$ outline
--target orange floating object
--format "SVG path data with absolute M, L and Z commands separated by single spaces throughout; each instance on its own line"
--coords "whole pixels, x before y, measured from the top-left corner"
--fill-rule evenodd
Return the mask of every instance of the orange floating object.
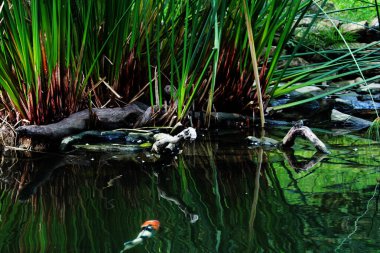
M 149 221 L 145 221 L 141 226 L 141 228 L 144 228 L 150 226 L 155 230 L 158 230 L 160 226 L 160 222 L 157 220 L 147 220 Z

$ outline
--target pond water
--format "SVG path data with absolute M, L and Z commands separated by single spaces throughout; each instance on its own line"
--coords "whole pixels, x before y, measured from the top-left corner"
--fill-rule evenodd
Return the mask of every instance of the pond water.
M 146 154 L 94 153 L 72 153 L 65 155 L 30 154 L 10 152 L 2 156 L 0 176 L 1 181 L 0 218 L 0 252 L 120 252 L 123 248 L 123 243 L 136 237 L 143 222 L 149 219 L 159 219 L 162 227 L 154 237 L 126 252 L 379 252 L 380 242 L 379 182 L 380 146 L 359 135 L 335 135 L 328 131 L 314 131 L 327 144 L 332 154 L 325 156 L 314 156 L 315 150 L 305 140 L 297 140 L 294 154 L 286 154 L 276 149 L 268 150 L 249 147 L 244 139 L 249 133 L 237 130 L 226 130 L 199 134 L 198 140 L 184 147 L 183 153 L 170 161 L 150 162 Z M 280 139 L 286 134 L 286 130 L 277 130 L 266 134 L 271 138 Z M 288 161 L 286 157 L 291 157 L 298 161 Z M 310 165 L 306 171 L 301 168 Z

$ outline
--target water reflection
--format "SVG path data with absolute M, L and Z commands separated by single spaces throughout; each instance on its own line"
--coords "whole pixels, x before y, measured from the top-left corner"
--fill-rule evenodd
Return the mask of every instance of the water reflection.
M 379 145 L 370 145 L 361 137 L 318 135 L 328 144 L 332 154 L 326 157 L 314 156 L 314 149 L 301 140 L 296 146 L 294 153 L 284 153 L 279 150 L 249 149 L 244 139 L 247 134 L 240 132 L 220 132 L 201 137 L 194 143 L 186 147 L 176 159 L 155 161 L 146 153 L 130 154 L 75 153 L 69 155 L 25 154 L 16 153 L 3 156 L 1 162 L 1 193 L 0 252 L 119 252 L 125 241 L 136 236 L 136 230 L 144 220 L 159 219 L 162 227 L 157 235 L 142 245 L 134 248 L 131 252 L 331 252 L 345 252 L 350 251 L 376 252 L 380 245 L 379 201 L 378 164 Z M 283 136 L 284 132 L 275 132 L 274 137 Z

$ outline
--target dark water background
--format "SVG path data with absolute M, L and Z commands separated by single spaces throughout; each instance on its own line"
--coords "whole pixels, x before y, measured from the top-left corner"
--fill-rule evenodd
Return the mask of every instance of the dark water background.
M 276 149 L 268 150 L 249 147 L 244 139 L 250 133 L 234 130 L 199 134 L 199 139 L 185 147 L 182 154 L 169 161 L 152 162 L 149 154 L 91 153 L 73 153 L 66 155 L 31 154 L 8 152 L 2 156 L 0 176 L 0 252 L 119 252 L 124 242 L 134 238 L 139 232 L 141 224 L 148 219 L 159 219 L 162 227 L 155 237 L 134 248 L 129 252 L 379 252 L 380 247 L 379 180 L 380 145 L 358 135 L 344 135 L 336 136 L 330 132 L 316 131 L 317 135 L 326 143 L 332 153 L 325 157 L 318 157 L 316 165 L 306 171 L 300 170 L 313 157 L 315 150 L 305 141 L 298 139 L 293 156 L 297 161 L 289 162 L 284 153 Z M 268 133 L 269 137 L 280 139 L 286 134 L 284 129 Z

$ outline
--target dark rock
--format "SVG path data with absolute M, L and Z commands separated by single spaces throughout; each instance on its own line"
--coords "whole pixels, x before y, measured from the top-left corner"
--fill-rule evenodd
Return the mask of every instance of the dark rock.
M 289 121 L 297 120 L 302 119 L 310 119 L 314 118 L 317 122 L 319 120 L 319 116 L 323 117 L 324 112 L 330 112 L 333 106 L 333 101 L 330 99 L 319 99 L 309 102 L 305 103 L 289 108 L 284 109 L 277 111 L 271 111 L 271 117 L 274 118 Z M 320 94 L 323 90 L 317 87 L 305 87 L 292 92 L 285 97 L 280 100 L 275 101 L 270 104 L 274 106 L 280 103 L 284 104 L 299 101 L 306 99 L 312 98 L 316 95 Z
M 380 94 L 376 94 L 371 96 L 372 95 L 367 94 L 366 95 L 362 95 L 358 96 L 358 100 L 363 101 L 368 101 L 373 99 L 376 102 L 380 102 Z
M 353 116 L 346 114 L 334 109 L 331 114 L 331 121 L 334 125 L 342 127 L 348 127 L 351 129 L 359 130 L 361 129 L 368 128 L 372 123 L 373 122 L 364 119 Z
M 292 123 L 287 121 L 283 121 L 279 120 L 271 119 L 266 118 L 266 126 L 288 126 L 292 125 Z
M 378 18 L 376 17 L 370 22 L 369 27 L 367 31 L 367 33 L 365 37 L 365 41 L 368 42 L 376 41 L 380 39 L 380 34 Z
M 355 80 L 351 80 L 335 81 L 330 83 L 329 85 L 329 89 L 334 89 L 344 87 L 348 85 L 351 85 L 359 81 L 359 79 L 353 79 Z
M 302 18 L 298 24 L 298 27 L 308 27 L 311 23 L 313 19 L 312 17 L 305 17 L 307 18 Z
M 273 99 L 269 102 L 269 106 L 272 107 L 273 107 L 286 104 L 290 102 L 290 96 L 286 95 L 275 99 Z
M 310 63 L 304 59 L 300 57 L 294 57 L 290 62 L 289 66 L 292 67 L 308 67 L 306 66 L 310 65 Z
M 325 19 L 321 20 L 314 26 L 313 32 L 318 32 L 333 29 L 335 30 L 335 27 L 339 27 L 340 25 L 340 21 L 338 20 L 332 20 L 332 21 Z
M 307 94 L 318 95 L 324 91 L 320 88 L 316 86 L 306 86 L 296 89 L 293 93 L 292 91 L 291 95 L 296 96 L 299 94 Z
M 340 50 L 347 50 L 349 46 L 349 48 L 352 50 L 353 50 L 365 47 L 367 45 L 366 43 L 352 42 L 347 42 L 347 44 L 342 41 L 340 41 L 338 42 L 333 44 L 327 47 L 327 49 Z M 348 47 L 347 46 L 348 44 Z
M 279 144 L 279 141 L 275 140 L 271 138 L 267 137 L 258 138 L 253 136 L 248 136 L 247 139 L 250 145 L 257 147 L 261 147 L 270 149 L 273 148 L 277 148 Z
M 359 96 L 355 93 L 354 92 L 350 92 L 350 93 L 339 95 L 339 98 L 335 99 L 335 103 L 334 108 L 335 109 L 344 113 L 346 113 L 357 116 L 366 117 L 372 116 L 375 114 L 375 110 L 380 110 L 380 103 L 376 102 L 375 103 L 371 100 L 367 100 L 363 101 L 358 100 Z
M 352 112 L 354 108 L 353 103 L 357 101 L 357 97 L 356 96 L 352 97 L 348 96 L 343 98 L 340 97 L 335 99 L 334 109 L 335 109 L 339 111 L 346 112 Z
M 336 10 L 334 9 L 336 9 L 334 4 L 330 2 L 326 2 L 324 6 L 320 6 L 326 11 Z M 320 8 L 314 3 L 313 2 L 310 6 L 308 11 L 311 13 L 318 13 L 320 12 Z

